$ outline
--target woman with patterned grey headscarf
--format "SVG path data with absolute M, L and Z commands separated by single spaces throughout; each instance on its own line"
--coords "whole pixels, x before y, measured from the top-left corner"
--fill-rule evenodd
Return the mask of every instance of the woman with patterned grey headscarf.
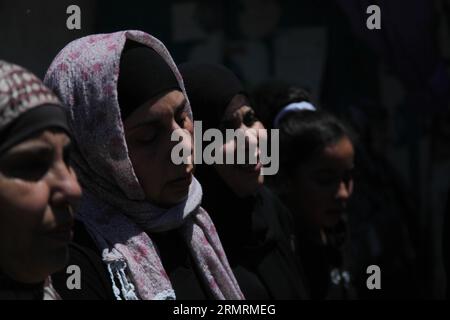
M 21 67 L 4 61 L 0 61 L 0 249 L 0 299 L 60 299 L 51 283 L 49 275 L 63 268 L 68 259 L 68 245 L 72 235 L 73 213 L 71 206 L 80 198 L 81 192 L 75 174 L 68 161 L 70 148 L 70 133 L 65 111 L 56 97 L 36 76 Z

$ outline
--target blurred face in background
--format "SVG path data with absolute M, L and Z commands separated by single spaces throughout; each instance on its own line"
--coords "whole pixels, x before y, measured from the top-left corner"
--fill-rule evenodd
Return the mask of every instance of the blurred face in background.
M 289 191 L 290 203 L 294 202 L 298 212 L 297 212 L 308 225 L 318 229 L 334 227 L 339 221 L 346 209 L 347 203 L 351 196 L 353 191 L 353 182 L 352 173 L 354 166 L 354 148 L 349 138 L 345 136 L 334 144 L 328 145 L 318 154 L 296 168 L 295 172 L 289 180 Z
M 246 137 L 245 150 L 239 150 L 239 152 L 245 152 L 246 158 L 245 164 L 237 164 L 237 160 L 238 145 L 235 139 L 227 142 L 223 145 L 224 159 L 226 159 L 225 154 L 230 153 L 234 153 L 234 164 L 214 165 L 217 171 L 221 177 L 234 192 L 238 196 L 243 197 L 248 196 L 256 192 L 259 187 L 263 184 L 265 178 L 261 174 L 262 167 L 259 156 L 260 152 L 259 146 L 255 148 L 257 164 L 249 164 L 248 155 L 249 144 L 257 146 L 259 142 L 257 132 L 253 130 L 249 131 L 249 129 L 259 130 L 264 128 L 263 124 L 256 118 L 255 113 L 249 105 L 249 102 L 245 95 L 237 94 L 232 100 L 226 109 L 221 122 L 221 130 L 228 129 L 243 130 Z
M 44 131 L 17 144 L 0 155 L 0 271 L 15 280 L 24 283 L 37 283 L 43 281 L 50 274 L 59 270 L 64 267 L 68 260 L 68 244 L 72 236 L 73 212 L 72 208 L 81 197 L 81 190 L 75 174 L 70 165 L 70 138 L 64 133 L 56 131 Z

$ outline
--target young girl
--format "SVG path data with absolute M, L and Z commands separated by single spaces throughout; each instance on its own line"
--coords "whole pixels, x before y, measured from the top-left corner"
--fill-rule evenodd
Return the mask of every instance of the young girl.
M 347 233 L 345 219 L 346 208 L 353 190 L 354 149 L 351 132 L 342 122 L 325 111 L 317 110 L 305 97 L 305 91 L 294 90 L 290 101 L 279 111 L 274 120 L 274 127 L 280 129 L 280 173 L 277 185 L 277 189 L 285 203 L 292 212 L 297 232 L 297 245 L 296 250 L 301 260 L 312 299 L 336 299 L 353 297 L 350 276 L 344 251 Z M 296 97 L 295 92 L 300 93 Z

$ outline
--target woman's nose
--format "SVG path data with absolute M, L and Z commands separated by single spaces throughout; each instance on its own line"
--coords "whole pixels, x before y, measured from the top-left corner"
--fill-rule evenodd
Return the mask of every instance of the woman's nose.
M 180 156 L 176 153 L 174 154 L 174 149 L 176 146 L 176 150 L 183 150 L 183 159 L 182 163 L 184 164 L 193 165 L 194 145 L 191 133 L 188 130 L 177 127 L 172 132 L 171 137 L 168 138 L 172 141 L 169 146 L 169 152 L 170 160 L 175 164 L 180 161 L 174 161 L 173 156 Z
M 52 194 L 51 199 L 54 205 L 59 205 L 67 203 L 74 204 L 78 202 L 81 197 L 82 193 L 81 187 L 78 182 L 75 172 L 62 161 L 55 166 L 54 171 L 51 176 L 50 186 Z
M 245 130 L 245 154 L 249 156 L 248 163 L 252 164 L 256 164 L 259 160 L 260 153 L 259 146 L 259 137 L 256 129 L 249 129 Z
M 351 182 L 347 183 L 343 181 L 341 181 L 339 185 L 336 197 L 337 199 L 342 201 L 346 201 L 350 198 L 352 191 L 352 184 Z

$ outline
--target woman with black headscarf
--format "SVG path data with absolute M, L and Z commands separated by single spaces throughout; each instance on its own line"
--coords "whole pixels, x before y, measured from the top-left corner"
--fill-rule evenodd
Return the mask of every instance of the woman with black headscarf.
M 246 299 L 301 299 L 306 297 L 292 248 L 290 244 L 289 213 L 272 193 L 263 186 L 264 177 L 261 173 L 261 164 L 229 164 L 197 165 L 196 174 L 204 190 L 203 204 L 211 214 L 233 271 Z M 242 130 L 247 133 L 254 129 L 263 129 L 262 124 L 257 120 L 248 100 L 247 95 L 239 79 L 229 70 L 222 66 L 206 64 L 187 63 L 179 66 L 196 119 L 202 121 L 202 129 L 219 129 L 223 132 L 227 129 Z M 234 141 L 227 141 L 223 146 L 224 150 L 235 150 Z M 247 148 L 250 143 L 257 143 L 257 137 L 249 132 Z
M 69 156 L 71 139 L 65 111 L 56 97 L 36 76 L 21 67 L 0 60 L 0 300 L 7 299 L 60 299 L 59 295 L 52 286 L 49 275 L 63 268 L 68 259 L 69 245 L 72 231 L 73 219 L 72 205 L 80 199 L 81 191 L 76 176 L 70 165 Z

